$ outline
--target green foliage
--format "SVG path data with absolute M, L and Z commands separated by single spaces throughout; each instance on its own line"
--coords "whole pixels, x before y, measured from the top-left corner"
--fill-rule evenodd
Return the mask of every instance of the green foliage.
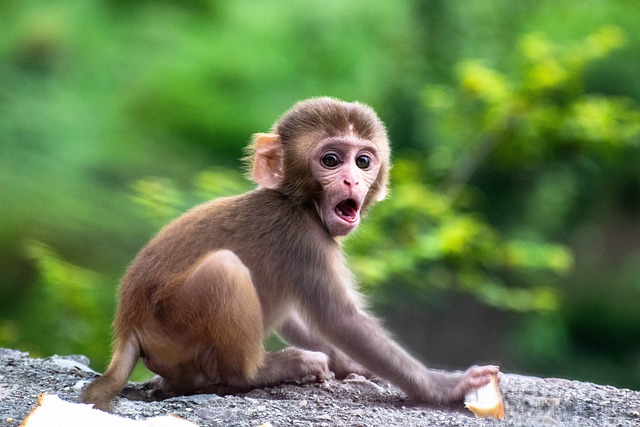
M 172 180 L 167 178 L 149 177 L 136 181 L 132 186 L 133 192 L 132 200 L 142 208 L 142 212 L 159 227 L 167 223 L 195 204 L 211 199 L 239 194 L 248 190 L 249 186 L 248 182 L 242 178 L 241 174 L 235 171 L 220 167 L 213 169 L 208 169 L 196 174 L 192 181 L 193 190 L 187 191 L 180 191 Z
M 632 362 L 637 346 L 622 350 L 623 344 L 637 341 L 637 322 L 619 321 L 614 328 L 606 319 L 623 315 L 625 305 L 614 301 L 618 292 L 632 293 L 635 300 L 640 294 L 627 288 L 606 296 L 602 293 L 603 279 L 589 280 L 574 272 L 575 251 L 561 241 L 569 242 L 578 221 L 589 222 L 590 202 L 600 197 L 609 197 L 612 188 L 599 185 L 613 175 L 637 184 L 639 175 L 625 172 L 627 161 L 636 162 L 640 140 L 640 107 L 632 98 L 589 92 L 586 86 L 587 74 L 594 64 L 625 44 L 625 36 L 619 28 L 610 26 L 601 28 L 580 42 L 564 45 L 553 43 L 539 33 L 525 34 L 520 45 L 519 69 L 510 75 L 499 71 L 478 60 L 464 60 L 458 68 L 457 87 L 430 86 L 425 93 L 425 101 L 438 118 L 440 136 L 425 162 L 428 173 L 408 180 L 439 188 L 462 218 L 435 217 L 429 229 L 411 231 L 411 242 L 430 241 L 443 245 L 449 239 L 454 243 L 448 252 L 442 246 L 434 252 L 439 256 L 456 254 L 457 242 L 464 242 L 467 249 L 457 258 L 437 261 L 438 277 L 474 293 L 485 303 L 517 310 L 560 310 L 562 315 L 524 316 L 513 347 L 521 360 L 527 360 L 544 372 L 557 363 L 580 377 L 607 364 L 611 376 L 639 375 Z M 617 210 L 637 212 L 638 191 L 633 191 Z M 611 336 L 613 329 L 627 337 L 612 345 L 600 341 L 596 336 Z M 620 361 L 616 369 L 603 354 L 611 348 Z M 419 262 L 426 252 L 416 251 L 405 255 Z M 473 255 L 474 241 L 476 247 L 483 244 L 482 258 Z M 594 297 L 600 301 L 597 310 L 586 310 Z M 450 223 L 455 225 L 454 232 L 442 233 Z M 582 356 L 586 345 L 593 356 Z M 638 279 L 625 279 L 629 286 Z M 580 270 L 594 270 L 582 264 Z M 476 269 L 468 273 L 469 263 Z M 471 227 L 469 217 L 476 223 Z
M 482 214 L 457 205 L 452 197 L 429 186 L 419 175 L 420 168 L 412 161 L 404 159 L 395 164 L 392 177 L 393 183 L 391 199 L 378 207 L 349 244 L 352 264 L 365 284 L 371 286 L 407 284 L 418 294 L 430 287 L 441 289 L 458 289 L 472 293 L 485 303 L 496 307 L 519 311 L 536 310 L 554 310 L 558 308 L 559 290 L 549 284 L 549 276 L 564 276 L 574 264 L 570 252 L 564 245 L 514 238 L 510 239 L 482 218 Z M 508 281 L 504 278 L 508 274 L 518 278 Z
M 552 241 L 554 234 L 541 232 L 533 236 L 490 222 L 478 207 L 490 189 L 474 184 L 474 173 L 489 168 L 488 163 L 512 172 L 537 169 L 530 185 L 534 188 L 526 205 L 532 207 L 530 215 L 543 215 L 538 223 L 565 224 L 552 218 L 567 212 L 579 171 L 570 171 L 564 182 L 559 171 L 545 171 L 560 152 L 570 150 L 567 157 L 589 156 L 595 161 L 626 146 L 637 146 L 640 134 L 640 109 L 629 99 L 597 96 L 584 92 L 583 73 L 591 61 L 601 58 L 622 44 L 624 37 L 617 27 L 606 27 L 589 36 L 582 42 L 566 48 L 551 43 L 539 34 L 527 34 L 521 43 L 522 67 L 517 78 L 512 78 L 473 59 L 460 63 L 458 88 L 430 87 L 425 91 L 425 101 L 439 117 L 443 136 L 423 163 L 404 158 L 396 164 L 393 173 L 393 201 L 381 206 L 353 245 L 355 266 L 368 283 L 379 284 L 408 279 L 419 293 L 426 287 L 457 288 L 473 293 L 486 304 L 514 310 L 557 310 L 560 302 L 559 279 L 569 273 L 573 265 L 573 256 L 569 247 Z M 524 229 L 523 217 L 519 217 L 514 223 Z M 393 230 L 389 235 L 372 230 Z
M 551 43 L 538 33 L 525 36 L 521 44 L 522 66 L 517 79 L 509 80 L 508 76 L 485 65 L 481 60 L 467 60 L 459 65 L 459 86 L 454 90 L 441 87 L 429 87 L 425 94 L 426 102 L 438 115 L 446 126 L 441 130 L 444 142 L 435 148 L 440 172 L 447 174 L 450 166 L 454 171 L 450 185 L 463 184 L 485 158 L 491 155 L 498 166 L 511 168 L 541 166 L 555 159 L 564 160 L 563 156 L 587 155 L 596 158 L 616 154 L 624 146 L 637 146 L 640 133 L 640 110 L 630 98 L 604 96 L 585 92 L 584 83 L 585 71 L 592 61 L 599 59 L 623 43 L 624 37 L 617 27 L 606 27 L 586 38 L 584 42 L 565 48 Z M 449 163 L 442 164 L 443 150 Z M 454 159 L 464 159 L 456 164 Z
M 20 336 L 21 346 L 34 351 L 35 355 L 56 353 L 67 354 L 81 351 L 90 356 L 102 355 L 104 342 L 109 336 L 109 329 L 104 327 L 110 323 L 114 306 L 112 293 L 105 284 L 109 281 L 98 273 L 72 264 L 64 260 L 48 246 L 35 240 L 27 240 L 24 245 L 27 255 L 36 262 L 39 272 L 39 286 L 34 287 L 23 302 L 18 330 L 14 332 L 12 337 L 6 335 L 1 338 L 10 342 Z M 51 339 L 44 346 L 37 344 L 41 335 L 45 330 Z

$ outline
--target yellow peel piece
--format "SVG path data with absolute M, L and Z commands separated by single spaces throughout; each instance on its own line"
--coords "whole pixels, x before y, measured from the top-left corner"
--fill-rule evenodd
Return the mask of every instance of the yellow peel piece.
M 488 384 L 478 389 L 472 391 L 465 396 L 465 407 L 475 414 L 476 417 L 481 418 L 490 417 L 502 420 L 504 417 L 504 408 L 501 394 L 499 388 L 499 382 L 498 375 L 494 374 Z

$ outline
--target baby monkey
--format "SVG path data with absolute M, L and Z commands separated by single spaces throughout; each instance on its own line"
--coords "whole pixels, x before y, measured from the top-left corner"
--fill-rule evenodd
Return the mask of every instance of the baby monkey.
M 156 385 L 167 395 L 198 393 L 221 386 L 239 390 L 262 387 L 311 376 L 322 382 L 332 371 L 338 379 L 353 373 L 369 376 L 376 375 L 392 382 L 416 401 L 434 404 L 461 401 L 466 393 L 487 384 L 498 370 L 496 366 L 472 367 L 463 373 L 432 372 L 401 348 L 365 308 L 343 256 L 340 239 L 357 227 L 364 212 L 374 203 L 385 198 L 390 166 L 390 149 L 385 127 L 370 106 L 325 97 L 298 102 L 275 123 L 270 134 L 255 134 L 246 159 L 258 188 L 242 195 L 214 200 L 194 208 L 162 229 L 137 255 L 122 279 L 114 325 L 114 353 L 106 372 L 86 388 L 81 400 L 107 411 L 141 357 L 147 368 L 159 376 Z M 265 352 L 262 340 L 274 331 L 292 346 L 278 352 Z

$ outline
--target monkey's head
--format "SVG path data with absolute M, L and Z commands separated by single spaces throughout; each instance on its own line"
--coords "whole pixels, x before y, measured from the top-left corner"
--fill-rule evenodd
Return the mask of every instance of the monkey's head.
M 255 134 L 247 159 L 250 165 L 253 180 L 263 187 L 281 192 L 297 202 L 314 206 L 323 224 L 332 236 L 346 235 L 358 226 L 361 215 L 372 203 L 385 198 L 388 184 L 390 149 L 385 127 L 372 109 L 364 104 L 344 102 L 333 98 L 324 97 L 311 99 L 297 103 L 276 122 L 270 134 Z

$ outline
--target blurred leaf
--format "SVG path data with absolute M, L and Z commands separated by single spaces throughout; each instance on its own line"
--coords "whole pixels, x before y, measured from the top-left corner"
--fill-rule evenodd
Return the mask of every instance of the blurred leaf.
M 10 322 L 5 324 L 4 330 L 10 332 L 13 337 L 4 335 L 3 339 L 15 339 L 29 349 L 28 341 L 37 337 L 45 331 L 53 339 L 40 348 L 49 353 L 61 352 L 69 354 L 81 352 L 91 357 L 105 353 L 102 347 L 104 341 L 109 335 L 109 329 L 104 327 L 110 320 L 113 307 L 111 293 L 104 285 L 105 278 L 96 272 L 75 265 L 64 260 L 49 246 L 34 240 L 27 240 L 24 245 L 25 251 L 36 262 L 41 278 L 41 286 L 32 291 L 22 314 L 28 321 L 22 322 L 20 327 L 12 330 Z
M 512 241 L 505 245 L 505 263 L 510 266 L 519 268 L 548 269 L 560 274 L 566 274 L 573 266 L 573 259 L 572 255 L 568 249 L 562 245 L 546 244 L 540 244 L 530 241 Z
M 248 191 L 251 185 L 239 172 L 225 168 L 217 168 L 203 171 L 197 174 L 194 179 L 194 184 L 196 188 L 196 195 L 202 201 L 215 198 L 236 195 Z
M 132 186 L 135 193 L 132 197 L 133 201 L 144 208 L 144 211 L 148 213 L 149 217 L 161 225 L 178 216 L 182 211 L 184 204 L 182 194 L 174 185 L 171 180 L 164 178 L 149 177 L 136 181 Z
M 25 248 L 29 256 L 37 262 L 42 279 L 45 285 L 49 301 L 53 304 L 67 307 L 81 316 L 88 316 L 96 310 L 96 300 L 87 297 L 102 278 L 95 272 L 73 265 L 63 260 L 45 244 L 32 240 L 25 242 Z

